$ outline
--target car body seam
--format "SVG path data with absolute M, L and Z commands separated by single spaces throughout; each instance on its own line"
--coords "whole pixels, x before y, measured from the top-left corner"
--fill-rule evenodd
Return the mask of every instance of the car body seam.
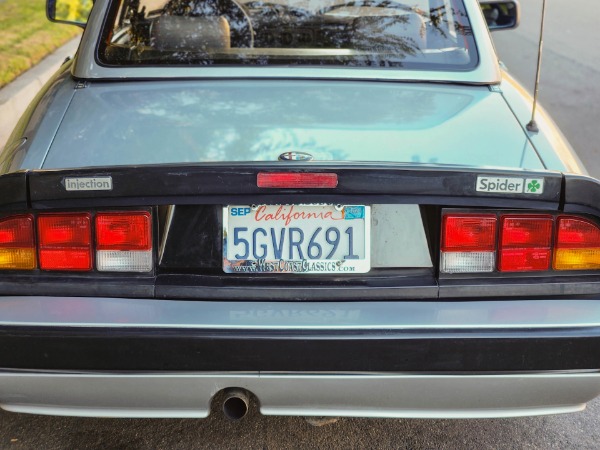
M 48 156 L 60 129 L 74 98 L 77 91 L 77 87 L 73 87 L 72 94 L 66 106 L 62 112 L 62 115 L 59 122 L 56 127 L 50 140 L 49 144 L 46 149 L 39 165 L 39 169 L 43 168 L 45 163 Z M 28 192 L 28 203 L 30 203 L 29 198 L 29 189 Z M 29 187 L 29 184 L 26 185 Z

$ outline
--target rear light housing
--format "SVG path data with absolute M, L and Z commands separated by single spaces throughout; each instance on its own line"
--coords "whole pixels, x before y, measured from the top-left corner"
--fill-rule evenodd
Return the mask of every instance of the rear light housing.
M 534 273 L 538 272 L 596 270 L 600 269 L 600 227 L 590 219 L 574 216 L 522 213 L 508 213 L 444 212 L 442 219 L 441 255 L 440 272 L 448 274 L 483 273 Z
M 80 272 L 152 272 L 153 266 L 152 214 L 146 211 L 93 212 L 60 212 L 16 215 L 0 218 L 0 270 L 30 270 Z
M 153 264 L 152 251 L 151 218 L 150 214 L 146 212 L 113 212 L 111 213 L 100 213 L 96 215 L 96 266 L 98 271 L 121 272 L 147 272 L 151 270 Z
M 448 273 L 473 273 L 490 272 L 494 270 L 496 253 L 496 234 L 497 220 L 496 216 L 490 214 L 448 215 L 443 217 L 442 255 L 441 262 L 442 271 Z

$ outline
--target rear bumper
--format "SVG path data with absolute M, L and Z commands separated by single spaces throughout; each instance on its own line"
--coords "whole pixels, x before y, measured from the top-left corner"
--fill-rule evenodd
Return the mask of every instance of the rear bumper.
M 190 417 L 202 418 L 209 415 L 212 397 L 222 389 L 233 387 L 245 388 L 257 397 L 261 414 L 270 415 L 388 417 L 399 418 L 473 418 L 525 416 L 574 412 L 584 409 L 586 402 L 600 394 L 600 373 L 483 375 L 455 376 L 444 375 L 320 374 L 192 374 L 148 373 L 144 374 L 28 373 L 0 372 L 0 407 L 13 412 L 75 416 L 114 417 Z
M 1 297 L 0 310 L 0 407 L 14 411 L 58 414 L 142 417 L 204 417 L 214 394 L 224 388 L 243 387 L 257 395 L 264 414 L 400 417 L 497 417 L 568 412 L 582 409 L 587 401 L 600 394 L 600 300 L 546 300 L 398 302 L 218 302 L 99 298 Z
M 0 368 L 71 371 L 90 371 L 299 372 L 371 372 L 483 373 L 591 370 L 600 369 L 600 300 L 557 300 L 366 302 L 235 302 L 92 298 L 28 297 L 0 297 Z

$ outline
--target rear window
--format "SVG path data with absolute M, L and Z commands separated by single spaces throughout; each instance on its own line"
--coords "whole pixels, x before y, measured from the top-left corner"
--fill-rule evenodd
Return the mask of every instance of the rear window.
M 469 70 L 477 65 L 476 46 L 462 0 L 420 0 L 404 3 L 393 0 L 238 0 L 115 0 L 110 7 L 99 49 L 99 63 L 112 66 L 131 65 L 141 66 L 174 65 L 263 65 L 342 66 L 445 70 Z

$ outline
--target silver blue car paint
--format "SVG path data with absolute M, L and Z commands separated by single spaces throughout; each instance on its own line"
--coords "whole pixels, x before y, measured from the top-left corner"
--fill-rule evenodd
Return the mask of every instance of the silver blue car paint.
M 451 86 L 394 83 L 266 80 L 163 81 L 94 83 L 76 92 L 43 165 L 45 169 L 95 166 L 234 161 L 276 161 L 283 151 L 308 151 L 316 161 L 369 161 L 540 169 L 544 167 L 520 126 L 500 94 L 481 86 Z
M 541 132 L 537 133 L 527 132 L 531 142 L 548 168 L 553 167 L 561 171 L 586 175 L 587 172 L 580 160 L 560 130 L 545 110 L 538 105 L 535 119 Z M 528 92 L 511 76 L 507 72 L 503 72 L 503 80 L 499 89 L 524 129 L 531 118 L 532 106 L 532 98 Z
M 530 329 L 580 329 L 600 327 L 600 303 L 596 301 L 567 299 L 527 300 L 516 298 L 508 301 L 488 300 L 390 301 L 325 302 L 211 301 L 165 300 L 153 299 L 149 301 L 122 298 L 2 296 L 0 300 L 0 326 L 13 326 L 137 328 L 278 330 L 354 330 L 369 329 L 409 330 L 496 329 L 504 331 Z
M 433 148 L 427 147 L 429 154 L 426 158 L 421 155 L 422 147 L 410 154 L 407 162 L 424 163 L 461 163 L 468 160 L 469 165 L 476 165 L 490 155 L 493 159 L 482 163 L 486 165 L 510 167 L 543 168 L 569 172 L 586 173 L 579 160 L 554 124 L 549 120 L 541 120 L 541 133 L 535 134 L 527 133 L 530 144 L 521 140 L 519 133 L 507 139 L 514 127 L 505 128 L 506 122 L 488 121 L 483 130 L 491 130 L 487 135 L 475 128 L 483 143 L 471 141 L 450 151 L 443 147 Z M 0 154 L 0 173 L 27 168 L 41 168 L 49 148 L 71 98 L 75 91 L 76 82 L 57 75 L 57 79 L 49 83 L 38 98 L 34 101 L 8 141 L 5 152 Z M 93 79 L 105 76 L 112 80 L 125 79 L 131 76 L 146 78 L 167 78 L 218 79 L 220 75 L 231 77 L 233 72 L 241 78 L 258 75 L 245 72 L 246 68 L 227 69 L 227 74 L 210 71 L 210 77 L 206 72 L 207 68 L 192 69 L 186 68 L 149 68 L 129 69 L 101 67 L 99 73 L 94 54 L 99 30 L 109 1 L 97 0 L 74 64 L 69 63 L 60 70 L 70 69 L 76 77 Z M 440 73 L 451 82 L 484 83 L 485 77 L 476 78 L 483 66 L 488 66 L 488 72 L 496 74 L 486 82 L 492 84 L 502 82 L 500 91 L 518 120 L 525 136 L 524 125 L 527 121 L 531 106 L 530 100 L 524 90 L 499 69 L 488 32 L 476 2 L 466 2 L 467 11 L 477 37 L 478 48 L 481 58 L 478 70 L 470 72 L 426 72 L 424 80 L 440 81 Z M 283 77 L 327 79 L 331 77 L 349 80 L 364 79 L 385 79 L 401 81 L 409 80 L 420 74 L 413 71 L 405 73 L 401 70 L 383 71 L 365 71 L 361 69 L 298 69 L 259 68 L 261 78 Z M 62 131 L 59 142 L 76 151 L 71 145 L 84 137 Z M 78 110 L 79 117 L 85 117 L 94 112 L 84 106 Z M 494 143 L 497 134 L 502 134 L 504 140 L 490 151 L 490 143 Z M 53 163 L 54 153 L 44 167 L 59 167 L 58 162 Z M 494 110 L 483 111 L 479 109 L 482 114 L 478 119 L 484 121 L 487 114 L 492 114 Z M 83 155 L 81 165 L 95 165 L 93 157 L 88 162 Z M 453 129 L 452 134 L 458 139 L 463 130 Z M 443 84 L 437 87 L 441 92 L 452 87 Z M 543 163 L 534 154 L 531 143 L 538 151 Z M 67 119 L 63 125 L 73 131 L 73 127 Z M 50 97 L 57 101 L 51 102 L 40 100 Z M 407 149 L 403 146 L 401 155 L 407 155 Z M 24 145 L 19 145 L 22 138 L 28 138 Z M 128 117 L 110 119 L 127 121 Z M 64 167 L 72 167 L 76 165 L 74 161 Z M 542 109 L 541 116 L 547 118 Z M 248 149 L 242 149 L 241 155 Z M 295 129 L 290 136 L 294 137 Z M 333 70 L 335 74 L 327 72 Z
M 40 168 L 43 161 L 49 149 L 56 132 L 62 121 L 75 92 L 76 83 L 70 75 L 71 61 L 62 66 L 59 70 L 44 86 L 21 117 L 3 150 L 0 148 L 0 174 L 11 172 L 26 168 Z

